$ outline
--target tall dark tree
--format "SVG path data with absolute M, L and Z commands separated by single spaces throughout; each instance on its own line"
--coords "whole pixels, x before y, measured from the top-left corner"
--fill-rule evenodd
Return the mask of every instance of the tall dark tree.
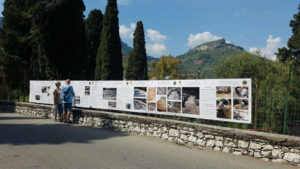
M 292 35 L 288 41 L 287 48 L 286 47 L 279 49 L 278 48 L 277 58 L 282 62 L 290 61 L 294 63 L 294 68 L 296 71 L 294 72 L 298 74 L 299 76 L 300 74 L 300 68 L 299 70 L 300 62 L 300 4 L 298 7 L 298 13 L 294 14 L 294 19 L 290 21 L 290 26 L 292 29 Z
M 133 49 L 134 50 L 130 52 L 128 60 L 128 65 L 126 71 L 126 79 L 129 80 L 148 80 L 148 76 L 147 57 L 145 45 L 145 38 L 143 25 L 142 21 L 138 21 L 137 24 L 136 29 L 134 33 Z
M 94 80 L 95 78 L 95 74 L 96 60 L 98 49 L 100 44 L 100 40 L 102 31 L 102 24 L 103 16 L 101 10 L 99 10 L 95 9 L 91 11 L 88 17 L 85 22 L 85 26 L 87 37 L 87 61 L 88 59 L 87 68 L 87 73 L 88 77 L 86 77 L 90 80 Z
M 40 63 L 45 63 L 42 67 L 47 72 L 55 72 L 49 74 L 54 78 L 62 79 L 66 78 L 79 79 L 83 79 L 86 74 L 85 72 L 86 58 L 86 36 L 84 24 L 84 16 L 85 6 L 82 0 L 53 0 L 45 3 L 40 3 L 37 8 L 35 18 L 36 44 L 38 44 L 37 49 L 39 57 Z
M 2 37 L 3 38 L 2 43 L 4 50 L 1 55 L 1 63 L 4 68 L 5 77 L 9 87 L 9 91 L 13 90 L 18 89 L 17 91 L 19 94 L 21 90 L 24 95 L 28 94 L 28 82 L 32 74 L 30 69 L 31 65 L 30 61 L 33 54 L 31 39 L 31 25 L 32 27 L 31 12 L 32 8 L 36 5 L 37 0 L 6 0 L 4 4 L 3 16 L 4 16 L 3 22 Z
M 119 32 L 119 22 L 118 15 L 117 0 L 108 0 L 103 21 L 103 26 L 100 46 L 98 52 L 96 61 L 95 78 L 98 80 L 102 79 L 103 80 L 123 80 L 123 71 L 121 46 L 121 42 Z

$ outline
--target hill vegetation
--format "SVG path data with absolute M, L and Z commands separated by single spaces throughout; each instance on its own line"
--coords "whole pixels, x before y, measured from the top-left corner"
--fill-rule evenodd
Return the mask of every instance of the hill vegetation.
M 179 66 L 180 70 L 185 74 L 187 74 L 189 78 L 211 78 L 215 77 L 215 67 L 219 65 L 221 60 L 225 58 L 229 57 L 234 54 L 240 54 L 246 51 L 242 48 L 229 43 L 226 43 L 225 39 L 222 39 L 218 40 L 205 43 L 195 47 L 184 54 L 176 57 L 181 60 L 181 62 Z

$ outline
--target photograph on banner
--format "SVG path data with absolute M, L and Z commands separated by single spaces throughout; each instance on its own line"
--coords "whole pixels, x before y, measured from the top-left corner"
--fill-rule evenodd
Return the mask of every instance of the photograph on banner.
M 147 100 L 145 99 L 138 98 L 134 98 L 134 109 L 137 110 L 147 110 Z
M 35 98 L 35 100 L 39 101 L 40 99 L 40 95 L 36 95 Z
M 231 86 L 217 86 L 216 89 L 216 97 L 219 98 L 231 98 Z
M 116 108 L 117 107 L 117 103 L 114 101 L 109 101 L 108 103 L 108 107 L 112 108 Z
M 152 102 L 156 101 L 156 87 L 148 87 L 148 91 L 147 98 L 148 102 Z
M 134 87 L 134 97 L 142 98 L 146 98 L 147 94 L 147 87 Z
M 167 88 L 165 87 L 157 87 L 157 95 L 166 95 L 167 93 Z
M 160 96 L 157 102 L 157 111 L 160 112 L 166 112 L 167 110 L 166 96 Z
M 248 110 L 249 108 L 249 104 L 247 99 L 234 99 L 233 103 L 235 103 L 233 105 L 234 109 Z
M 117 88 L 103 88 L 103 100 L 116 100 L 117 98 L 116 99 L 117 95 Z
M 169 101 L 168 102 L 167 106 L 168 112 L 175 113 L 181 113 L 181 102 L 177 102 Z
M 231 103 L 231 99 L 217 99 L 216 102 L 217 112 L 216 110 L 217 116 L 217 118 L 232 119 L 232 114 Z
M 149 103 L 148 101 L 148 111 L 157 111 L 156 107 L 156 103 Z
M 50 89 L 50 86 L 42 86 L 41 88 L 41 92 L 44 93 L 48 93 Z
M 90 86 L 85 86 L 85 96 L 90 96 Z
M 234 93 L 233 94 L 234 98 L 248 98 L 248 91 L 249 93 L 248 87 L 243 87 L 239 86 L 234 88 Z
M 182 90 L 182 112 L 185 114 L 191 114 L 200 115 L 199 98 L 200 92 L 200 88 L 198 87 L 183 87 Z
M 236 120 L 245 121 L 249 121 L 249 111 L 241 110 L 234 110 L 233 113 L 233 119 Z
M 75 96 L 74 99 L 74 104 L 80 104 L 80 96 Z
M 168 87 L 167 94 L 167 99 L 170 100 L 174 101 L 179 100 L 181 100 L 181 88 L 179 87 Z

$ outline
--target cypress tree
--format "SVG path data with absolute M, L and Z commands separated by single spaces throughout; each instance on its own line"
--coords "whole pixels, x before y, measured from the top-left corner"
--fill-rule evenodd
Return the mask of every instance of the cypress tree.
M 128 64 L 126 74 L 126 79 L 129 80 L 148 80 L 148 75 L 147 61 L 147 57 L 145 45 L 145 40 L 143 24 L 140 20 L 139 22 L 137 22 L 136 30 L 135 30 L 134 34 L 133 51 L 130 52 L 128 60 Z
M 121 46 L 121 42 L 119 32 L 119 24 L 118 15 L 117 0 L 108 0 L 103 21 L 103 26 L 100 46 L 98 52 L 96 61 L 95 78 L 98 80 L 102 79 L 103 80 L 123 80 L 123 71 Z
M 88 17 L 85 22 L 85 26 L 87 37 L 87 61 L 88 59 L 87 67 L 87 71 L 88 79 L 90 80 L 94 80 L 95 78 L 95 74 L 96 60 L 98 49 L 100 44 L 100 40 L 102 31 L 102 24 L 103 16 L 101 10 L 100 10 L 95 9 L 91 11 Z
M 36 39 L 38 54 L 41 62 L 55 69 L 55 75 L 51 74 L 51 78 L 66 79 L 64 78 L 84 79 L 86 74 L 83 70 L 85 71 L 86 57 L 86 36 L 84 24 L 84 16 L 85 6 L 82 0 L 53 0 L 45 3 L 41 3 L 36 11 L 35 20 Z M 48 72 L 46 68 L 48 66 L 42 66 L 45 72 Z

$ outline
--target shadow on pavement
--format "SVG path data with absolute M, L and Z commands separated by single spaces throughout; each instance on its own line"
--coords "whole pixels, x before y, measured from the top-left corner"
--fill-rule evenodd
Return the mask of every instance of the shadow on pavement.
M 35 117 L 6 117 L 0 116 L 0 121 L 3 120 L 24 120 L 29 119 L 27 120 L 32 119 L 30 120 L 37 119 L 41 119 L 43 118 Z
M 79 126 L 75 126 L 61 123 L 53 124 L 22 124 L 22 120 L 24 121 L 34 119 L 38 119 L 40 118 L 24 117 L 5 117 L 1 116 L 0 120 L 18 120 L 19 124 L 0 124 L 0 144 L 26 145 L 45 144 L 61 144 L 70 142 L 75 143 L 90 143 L 94 140 L 100 140 L 109 138 L 126 136 L 126 134 L 121 133 L 110 130 Z

